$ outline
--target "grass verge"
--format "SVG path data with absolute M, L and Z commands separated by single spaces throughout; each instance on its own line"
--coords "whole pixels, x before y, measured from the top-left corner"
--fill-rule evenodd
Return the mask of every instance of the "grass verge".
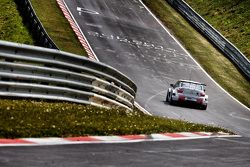
M 250 60 L 250 9 L 249 11 L 250 5 L 250 0 L 222 0 L 224 1 L 212 0 L 207 1 L 201 0 L 186 0 L 187 3 L 202 16 L 228 39 L 238 47 Z
M 4 40 L 9 41 L 21 43 L 32 45 L 34 44 L 34 42 L 32 38 L 32 35 L 30 35 L 28 30 L 26 26 L 24 25 L 22 21 L 22 17 L 19 15 L 16 4 L 15 4 L 14 0 L 1 0 L 0 11 L 0 40 Z
M 170 31 L 184 46 L 209 74 L 212 78 L 216 80 L 219 84 L 233 96 L 248 107 L 250 107 L 250 85 L 246 78 L 245 79 L 235 66 L 223 55 L 216 49 L 200 34 L 177 12 L 164 0 L 153 0 L 155 1 L 147 0 L 142 0 L 151 10 L 163 23 Z
M 39 0 L 31 0 L 32 4 L 33 7 L 40 20 L 48 33 L 53 40 L 59 48 L 61 50 L 72 53 L 80 55 L 87 55 L 83 47 L 80 43 L 77 37 L 73 31 L 69 23 L 65 17 L 64 16 L 56 1 L 57 0 L 43 0 L 42 2 Z
M 172 132 L 198 132 L 202 131 L 211 132 L 220 132 L 218 131 L 229 132 L 220 128 L 185 122 L 181 121 L 149 116 L 142 113 L 136 110 L 128 113 L 122 110 L 112 109 L 102 109 L 94 107 L 77 104 L 67 103 L 53 103 L 28 100 L 0 100 L 0 138 L 9 138 L 32 137 L 68 137 L 75 136 L 98 135 L 111 135 L 144 134 Z

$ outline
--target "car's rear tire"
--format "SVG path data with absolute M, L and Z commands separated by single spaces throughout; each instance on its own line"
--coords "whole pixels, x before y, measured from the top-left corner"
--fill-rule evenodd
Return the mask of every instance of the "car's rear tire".
M 206 110 L 207 109 L 207 105 L 202 105 L 201 108 L 202 110 Z

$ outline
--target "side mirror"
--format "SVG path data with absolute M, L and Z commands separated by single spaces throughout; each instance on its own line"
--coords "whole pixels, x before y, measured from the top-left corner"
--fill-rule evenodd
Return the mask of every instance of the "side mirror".
M 169 85 L 172 87 L 175 85 L 171 84 Z

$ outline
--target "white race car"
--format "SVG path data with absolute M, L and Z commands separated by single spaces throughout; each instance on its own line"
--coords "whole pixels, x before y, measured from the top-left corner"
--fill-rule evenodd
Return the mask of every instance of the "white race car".
M 170 84 L 171 87 L 169 88 L 167 92 L 166 101 L 170 103 L 170 104 L 179 103 L 191 103 L 197 105 L 202 109 L 205 110 L 207 109 L 208 101 L 208 95 L 205 94 L 205 87 L 206 85 L 201 83 L 187 80 L 179 80 L 174 84 Z

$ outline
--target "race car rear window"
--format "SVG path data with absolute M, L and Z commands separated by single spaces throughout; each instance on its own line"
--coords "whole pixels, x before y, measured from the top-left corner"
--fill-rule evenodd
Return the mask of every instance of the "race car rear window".
M 180 86 L 184 88 L 193 89 L 199 90 L 203 90 L 203 85 L 194 83 L 185 82 L 181 82 Z

